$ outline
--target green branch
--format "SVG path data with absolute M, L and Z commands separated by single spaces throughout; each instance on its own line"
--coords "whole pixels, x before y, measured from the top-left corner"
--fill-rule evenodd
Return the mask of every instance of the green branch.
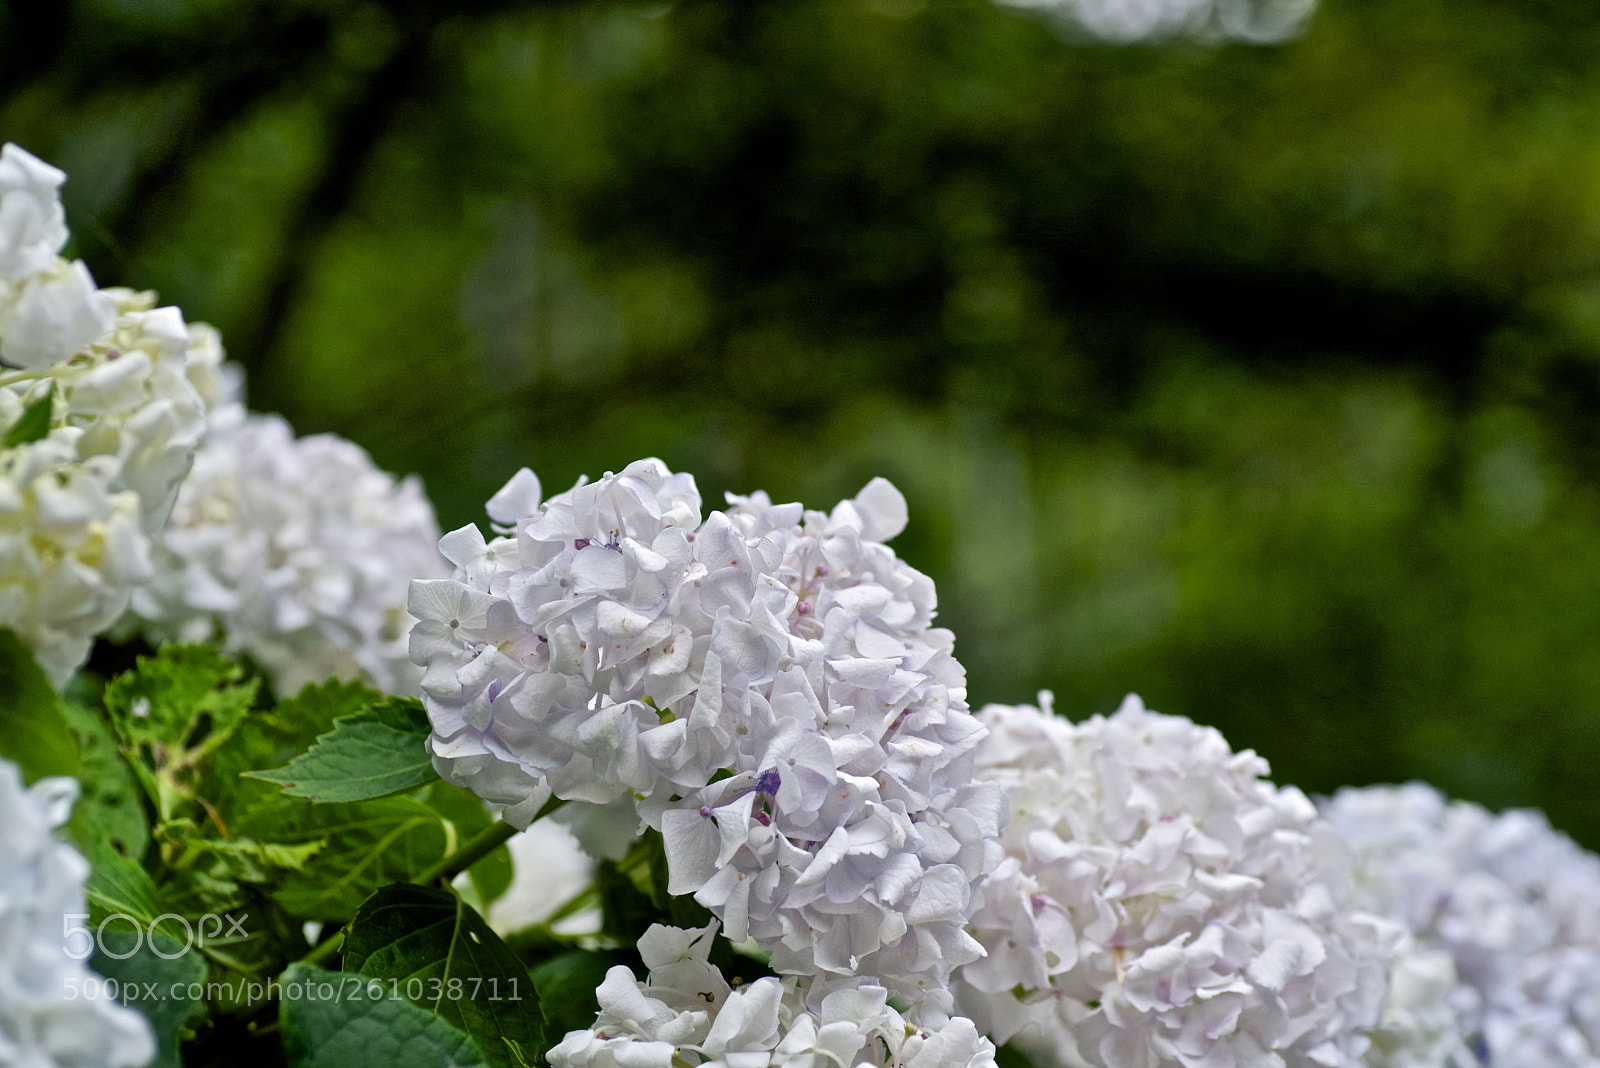
M 501 820 L 465 842 L 457 849 L 414 877 L 411 882 L 417 885 L 428 885 L 441 881 L 447 883 L 520 832 L 517 828 Z M 320 965 L 335 956 L 343 942 L 342 932 L 316 946 L 300 960 L 306 963 Z M 566 803 L 563 799 L 552 797 L 538 810 L 530 824 L 544 818 Z
M 428 885 L 438 881 L 448 882 L 518 833 L 520 829 L 501 820 L 467 841 L 456 850 L 413 878 L 411 882 L 418 885 Z M 565 800 L 551 797 L 538 811 L 530 822 L 530 826 L 565 804 Z
M 454 852 L 446 856 L 413 878 L 411 882 L 418 885 L 430 885 L 438 881 L 449 882 L 472 865 L 519 833 L 519 829 L 503 821 L 499 821 L 465 842 Z

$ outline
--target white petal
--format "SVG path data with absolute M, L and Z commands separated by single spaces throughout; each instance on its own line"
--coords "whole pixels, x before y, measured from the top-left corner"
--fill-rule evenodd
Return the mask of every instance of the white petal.
M 522 519 L 537 514 L 541 496 L 541 487 L 538 477 L 528 468 L 522 468 L 498 491 L 487 502 L 485 510 L 493 521 L 503 526 L 510 526 Z

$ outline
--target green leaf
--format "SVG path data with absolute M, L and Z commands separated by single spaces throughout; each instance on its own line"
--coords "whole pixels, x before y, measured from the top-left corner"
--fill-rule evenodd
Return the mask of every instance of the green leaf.
M 48 434 L 52 416 L 54 391 L 53 387 L 28 405 L 17 420 L 7 431 L 0 445 L 10 448 L 40 440 Z
M 64 706 L 67 720 L 78 741 L 81 757 L 79 775 L 82 791 L 67 827 L 68 834 L 94 865 L 102 852 L 111 851 L 139 862 L 143 859 L 149 842 L 148 819 L 142 803 L 142 793 L 138 781 L 118 750 L 116 740 L 109 727 L 94 710 L 68 701 Z
M 401 796 L 360 802 L 315 805 L 282 796 L 255 809 L 234 827 L 236 835 L 287 845 L 318 843 L 322 845 L 300 870 L 283 873 L 272 895 L 282 908 L 299 919 L 341 923 L 351 920 L 360 904 L 382 885 L 406 881 L 424 871 L 449 850 L 450 834 L 439 814 L 414 798 Z
M 450 1021 L 475 1039 L 487 1062 L 500 1068 L 515 1068 L 516 1059 L 507 1043 L 512 1043 L 529 1062 L 541 1062 L 545 1053 L 545 1032 L 536 992 L 524 966 L 479 915 L 452 893 L 427 887 L 396 885 L 381 889 L 361 907 L 346 936 L 344 968 L 368 977 L 397 980 L 410 998 L 414 986 L 421 995 L 417 1003 Z
M 168 645 L 152 657 L 140 657 L 134 671 L 125 673 L 108 684 L 103 699 L 113 728 L 135 774 L 155 804 L 162 821 L 178 816 L 180 805 L 196 798 L 201 763 L 230 737 L 254 703 L 260 680 L 243 678 L 243 669 L 225 659 L 214 647 Z
M 304 688 L 299 695 L 280 702 L 271 709 L 254 710 L 214 752 L 203 772 L 201 791 L 229 826 L 260 805 L 282 797 L 278 784 L 240 777 L 255 769 L 281 766 L 307 749 L 317 737 L 331 729 L 336 718 L 361 711 L 382 700 L 382 696 L 358 683 L 334 681 Z
M 573 950 L 555 957 L 532 969 L 530 973 L 545 1022 L 545 1033 L 550 1036 L 563 1035 L 571 1031 L 593 1027 L 599 1010 L 596 991 L 611 967 L 621 965 L 640 970 L 641 963 L 635 953 L 613 950 Z
M 350 974 L 333 972 L 298 962 L 283 973 L 280 1018 L 285 1058 L 288 1068 L 473 1068 L 486 1063 L 474 1040 L 440 1016 L 412 1004 L 404 998 L 391 996 L 386 982 L 367 983 Z
M 108 684 L 104 694 L 105 705 L 120 736 L 136 741 L 153 740 L 175 750 L 214 749 L 233 729 L 253 703 L 259 681 L 244 679 L 243 669 L 209 645 L 167 645 L 154 656 L 141 656 L 135 670 L 122 674 Z
M 359 682 L 332 680 L 324 683 L 307 685 L 296 695 L 278 702 L 275 712 L 284 725 L 298 732 L 306 743 L 295 748 L 296 753 L 303 750 L 312 739 L 329 729 L 338 718 L 360 712 L 383 701 L 383 695 Z
M 62 704 L 48 678 L 36 663 L 28 646 L 12 631 L 0 628 L 0 695 L 4 695 L 0 715 L 0 754 L 18 764 L 27 782 L 53 775 L 76 775 L 79 770 L 79 753 Z
M 264 884 L 275 880 L 282 872 L 302 871 L 310 860 L 325 844 L 320 840 L 291 844 L 259 841 L 245 836 L 226 839 L 198 838 L 191 834 L 180 837 L 185 864 L 192 863 L 196 854 L 209 854 L 218 864 L 217 877 L 238 881 Z M 172 834 L 177 828 L 171 828 L 164 833 Z
M 209 979 L 234 984 L 232 989 L 219 988 L 208 992 L 208 1000 L 218 1009 L 258 1007 L 262 995 L 243 989 L 237 980 L 261 981 L 278 973 L 289 963 L 309 950 L 302 924 L 283 916 L 258 889 L 185 872 L 181 881 L 161 886 L 169 910 L 187 917 L 196 929 L 197 952 L 202 953 L 210 966 Z M 165 920 L 159 928 L 168 932 L 172 920 Z M 206 935 L 202 947 L 197 936 L 202 932 Z
M 143 926 L 148 926 L 153 920 L 169 911 L 161 893 L 150 876 L 137 861 L 108 851 L 97 857 L 85 886 L 86 896 L 99 915 L 120 914 L 134 918 Z
M 311 748 L 284 767 L 269 771 L 249 771 L 247 776 L 281 784 L 287 794 L 316 802 L 356 801 L 387 796 L 417 787 L 437 778 L 426 745 L 431 730 L 421 702 L 413 698 L 394 698 L 383 704 L 336 720 L 333 731 L 320 737 Z
M 149 1068 L 180 1068 L 179 1037 L 184 1024 L 204 1007 L 200 999 L 187 997 L 191 984 L 205 981 L 208 966 L 192 946 L 160 931 L 140 935 L 128 929 L 107 927 L 96 939 L 97 949 L 90 963 L 100 975 L 118 982 L 118 1000 L 147 1016 L 159 1045 L 158 1055 Z

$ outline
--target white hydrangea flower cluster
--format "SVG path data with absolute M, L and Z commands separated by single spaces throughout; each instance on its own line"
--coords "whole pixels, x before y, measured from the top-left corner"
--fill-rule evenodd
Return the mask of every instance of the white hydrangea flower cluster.
M 421 673 L 407 655 L 407 590 L 411 578 L 444 576 L 450 569 L 436 547 L 440 536 L 432 507 L 416 477 L 399 480 L 378 468 L 364 449 L 331 433 L 297 438 L 281 416 L 246 414 L 224 376 L 213 387 L 221 402 L 167 524 L 158 536 L 153 579 L 134 590 L 128 626 L 155 640 L 203 641 L 218 637 L 231 651 L 247 653 L 262 666 L 281 695 L 291 695 L 308 683 L 335 678 L 362 679 L 389 693 L 417 693 Z
M 557 910 L 584 891 L 593 882 L 597 865 L 568 827 L 552 819 L 537 821 L 507 842 L 513 869 L 511 885 L 488 906 L 486 916 L 493 930 L 508 935 L 547 921 Z M 586 908 L 558 923 L 557 930 L 565 934 L 589 934 L 598 931 L 602 920 L 599 908 Z
M 765 1068 L 993 1068 L 995 1048 L 967 1019 L 957 1017 L 937 1028 L 919 1029 L 889 1005 L 886 988 L 856 979 L 809 980 L 763 977 L 747 985 L 731 986 L 708 958 L 714 925 L 693 931 L 653 925 L 638 944 L 649 973 L 649 982 L 639 983 L 627 967 L 613 967 L 597 991 L 600 1009 L 594 1028 L 571 1032 L 547 1054 L 554 1068 L 681 1068 L 694 1065 Z
M 412 584 L 412 656 L 428 668 L 423 684 L 439 772 L 525 821 L 549 795 L 599 804 L 636 799 L 640 817 L 665 835 L 673 894 L 692 894 L 721 918 L 732 940 L 757 940 L 779 972 L 876 976 L 938 1020 L 948 1006 L 948 970 L 983 952 L 963 929 L 976 882 L 996 861 L 1005 801 L 997 787 L 972 782 L 973 751 L 984 733 L 965 705 L 964 672 L 951 655 L 951 634 L 933 627 L 934 586 L 882 545 L 906 523 L 905 499 L 881 478 L 827 514 L 745 497 L 703 519 L 694 480 L 649 459 L 540 503 L 538 480 L 524 470 L 488 504 L 490 517 L 514 534 L 487 542 L 474 526 L 448 534 L 440 545 L 458 568 L 452 580 Z
M 1426 784 L 1345 789 L 1324 805 L 1324 815 L 1349 838 L 1360 860 L 1357 891 L 1364 904 L 1401 922 L 1421 947 L 1444 955 L 1453 963 L 1458 985 L 1448 998 L 1472 1057 L 1458 1062 L 1496 1066 L 1531 1065 L 1553 1068 L 1600 1065 L 1600 859 L 1553 830 L 1540 812 L 1516 809 L 1496 815 L 1473 803 L 1449 801 Z
M 991 733 L 979 749 L 977 774 L 1004 785 L 1013 814 L 1002 840 L 1007 857 L 987 883 L 973 923 L 989 955 L 957 972 L 957 1007 L 997 1041 L 1012 1040 L 1042 1063 L 1109 1067 L 1356 1066 L 1384 1004 L 1392 926 L 1349 905 L 1347 849 L 1302 793 L 1267 782 L 1268 765 L 1251 751 L 1234 753 L 1217 731 L 1149 711 L 1132 695 L 1114 715 L 1074 724 L 1052 714 L 1047 693 L 1040 708 L 989 706 L 978 714 Z
M 1187 37 L 1213 43 L 1229 40 L 1240 40 L 1260 44 L 1282 42 L 1303 32 L 1316 6 L 1316 0 L 1000 0 L 1010 6 L 1040 10 L 1077 30 L 1106 41 L 1119 43 Z
M 84 264 L 59 258 L 67 233 L 58 191 L 66 176 L 12 144 L 0 148 L 0 624 L 17 631 L 58 686 L 85 660 L 93 638 L 121 616 L 133 585 L 150 577 L 149 535 L 164 523 L 205 428 L 205 402 L 190 377 L 205 380 L 211 334 L 191 329 L 176 308 L 158 308 L 125 290 L 97 290 Z
M 68 980 L 86 980 L 91 974 L 85 962 L 68 957 L 61 935 L 63 915 L 87 915 L 83 886 L 90 868 L 82 856 L 53 833 L 65 822 L 77 793 L 77 783 L 67 778 L 45 779 L 25 788 L 17 766 L 0 758 L 0 1064 L 52 1068 L 131 1068 L 148 1063 L 155 1055 L 155 1043 L 144 1016 L 108 998 L 67 1000 Z
M 1419 943 L 1412 935 L 1402 933 L 1392 960 L 1389 995 L 1379 1027 L 1369 1034 L 1372 1044 L 1361 1062 L 1368 1068 L 1479 1068 L 1483 1064 L 1467 1046 L 1463 1022 L 1470 1017 L 1477 1000 L 1474 992 L 1459 984 L 1453 962 L 1447 954 Z

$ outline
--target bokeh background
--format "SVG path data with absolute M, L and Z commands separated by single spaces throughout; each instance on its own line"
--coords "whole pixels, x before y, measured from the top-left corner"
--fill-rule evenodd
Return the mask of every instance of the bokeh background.
M 1132 689 L 1154 707 L 1214 725 L 1308 791 L 1416 777 L 1492 806 L 1537 805 L 1589 847 L 1600 846 L 1600 11 L 1590 0 L 1324 0 L 1239 19 L 1257 1 L 1126 0 L 1133 22 L 1075 23 L 1057 8 L 910 2 L 604 4 L 515 0 L 57 0 L 0 7 L 0 134 L 66 169 L 75 247 L 101 283 L 150 288 L 217 327 L 249 373 L 252 405 L 362 442 L 386 468 L 421 474 L 447 528 L 481 519 L 482 501 L 521 465 L 534 467 L 550 491 L 650 454 L 696 474 L 709 501 L 756 488 L 825 508 L 880 473 L 905 489 L 913 518 L 897 549 L 936 580 L 975 702 L 1028 700 L 1047 687 L 1072 717 L 1110 710 Z

